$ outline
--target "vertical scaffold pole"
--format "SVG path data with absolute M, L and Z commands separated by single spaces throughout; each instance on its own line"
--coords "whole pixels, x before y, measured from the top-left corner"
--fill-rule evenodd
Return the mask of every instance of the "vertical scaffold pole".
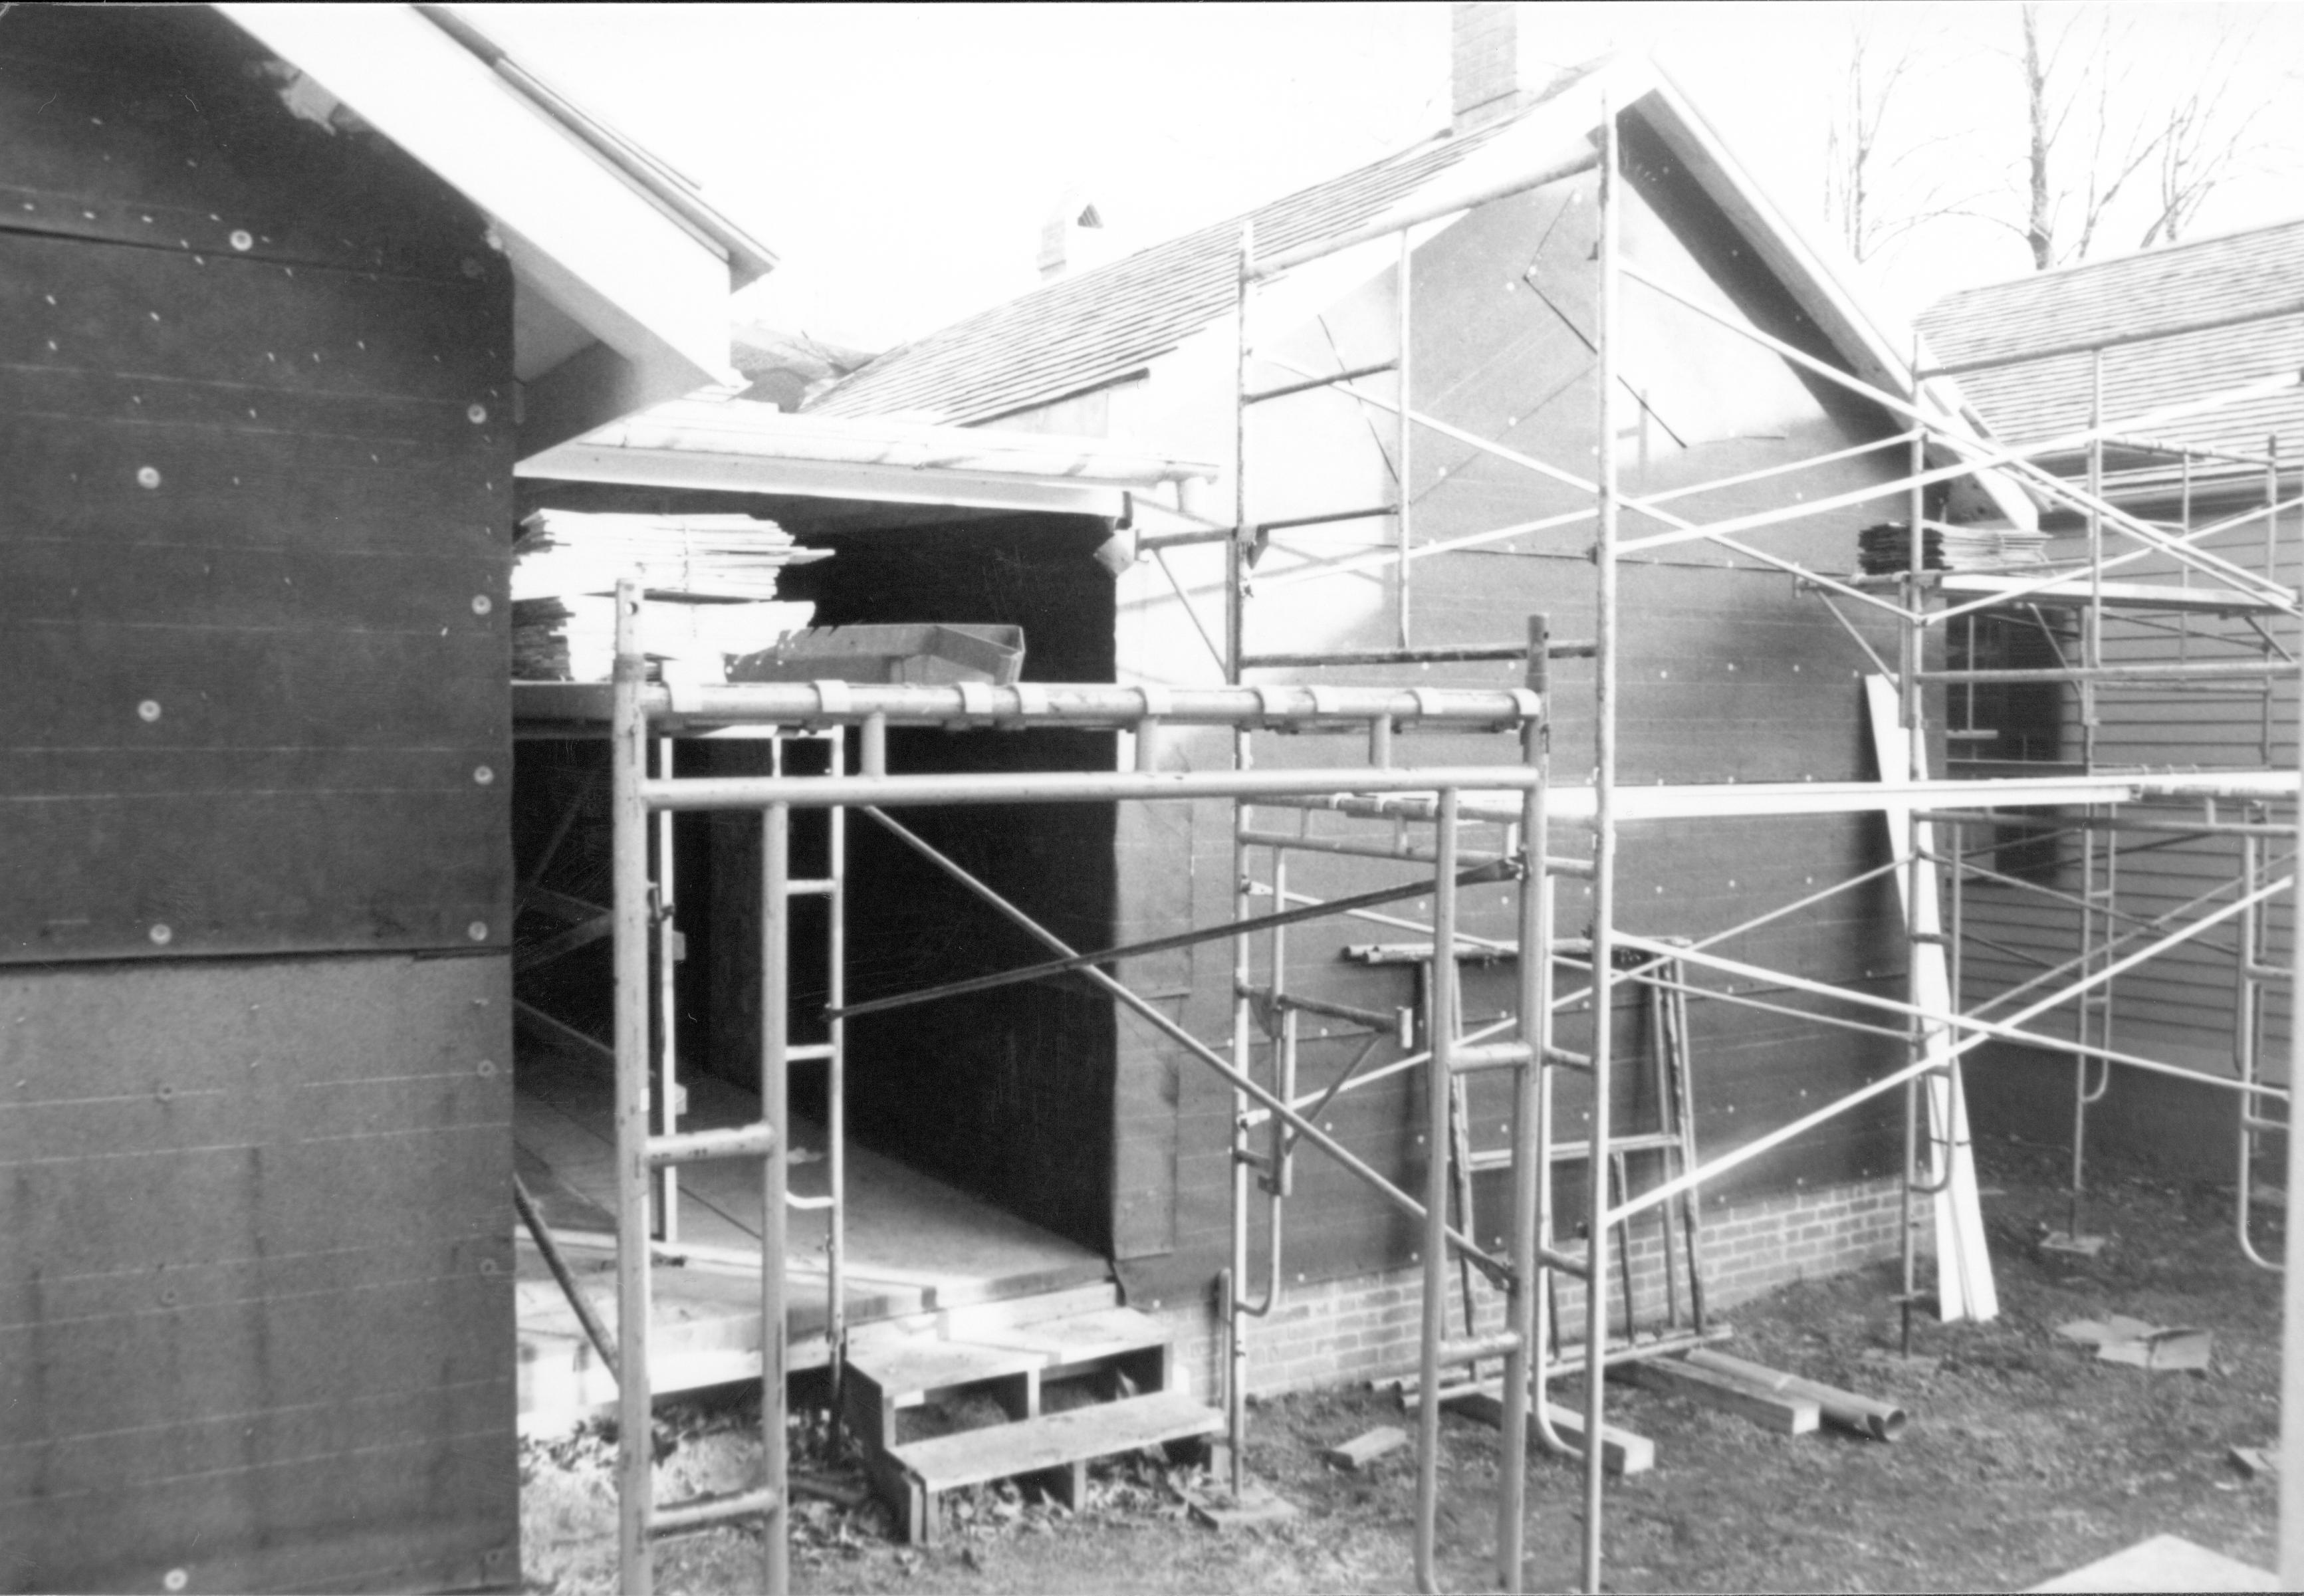
M 834 807 L 827 811 L 827 1002 L 835 1013 L 829 1022 L 826 1124 L 826 1159 L 831 1205 L 827 1216 L 826 1258 L 827 1291 L 826 1329 L 830 1379 L 830 1410 L 835 1428 L 843 1410 L 846 1321 L 845 1313 L 845 1023 L 837 1012 L 845 1006 L 846 809 Z M 846 772 L 845 731 L 835 730 L 828 740 L 828 773 L 836 778 Z
M 2304 1117 L 2298 1115 L 2295 1093 L 2304 1079 L 2304 1025 L 2291 1022 L 2288 1044 L 2289 1087 L 2286 1183 L 2291 1202 L 2285 1231 L 2283 1286 L 2282 1449 L 2279 1485 L 2278 1571 L 2283 1588 L 2304 1590 L 2304 1224 L 2297 1221 L 2294 1193 L 2304 1193 Z M 2295 757 L 2299 764 L 2300 785 L 2296 797 L 2299 849 L 2291 902 L 2300 906 L 2291 911 L 2291 992 L 2304 995 L 2304 675 L 2299 675 Z M 2300 566 L 2299 582 L 2304 584 L 2304 566 Z
M 1547 768 L 1549 735 L 1548 616 L 1529 615 L 1525 684 L 1543 704 L 1543 714 L 1522 727 L 1522 761 L 1541 777 L 1524 798 L 1520 832 L 1525 861 L 1518 897 L 1519 976 L 1519 1036 L 1529 1057 L 1513 1076 L 1510 1283 L 1505 1302 L 1506 1329 L 1516 1339 L 1504 1360 L 1496 1547 L 1499 1589 L 1515 1594 L 1524 1590 L 1524 1537 L 1529 1420 L 1537 1333 L 1539 1156 L 1536 1140 L 1542 1132 L 1538 1096 L 1548 1033 L 1550 939 L 1547 794 L 1541 776 Z
M 1917 1196 L 1922 1190 L 1919 1126 L 1922 1094 L 1931 1089 L 1926 1079 L 1908 1081 L 1903 1091 L 1903 1170 L 1900 1200 L 1902 1288 L 1899 1301 L 1901 1352 L 1911 1355 L 1913 1315 L 1917 1291 Z M 1923 626 L 1908 620 L 1902 624 L 1899 693 L 1901 717 L 1908 747 L 1906 770 L 1916 773 L 1925 768 L 1925 700 L 1921 675 L 1926 664 L 1926 635 Z M 1915 427 L 1910 446 L 1907 507 L 1910 533 L 1902 599 L 1906 612 L 1918 615 L 1924 601 L 1926 428 Z M 1921 829 L 1918 805 L 1906 817 L 1907 880 L 1904 896 L 1907 921 L 1908 999 L 1917 1008 L 1926 1005 L 1921 982 L 1922 946 L 1919 938 L 1924 862 L 1919 846 Z M 1909 1055 L 1914 1062 L 1925 1056 L 1930 1036 L 1924 1022 L 1916 1015 L 1907 1024 Z M 1912 370 L 1921 369 L 1921 344 L 1916 333 L 1912 342 Z M 1921 404 L 1920 381 L 1914 378 L 1914 403 Z M 1938 1259 L 1940 1282 L 1946 1261 Z
M 1617 321 L 1619 317 L 1620 172 L 1619 132 L 1613 98 L 1603 96 L 1598 192 L 1599 225 L 1597 314 L 1597 594 L 1596 608 L 1593 921 L 1591 930 L 1591 1093 L 1585 1297 L 1584 1476 L 1581 1575 L 1586 1592 L 1601 1590 L 1604 1471 L 1605 1359 L 1607 1330 L 1608 1227 L 1604 1221 L 1608 1203 L 1612 1046 L 1610 988 L 1614 895 L 1618 572 L 1616 552 L 1618 498 L 1616 456 Z
M 1396 589 L 1398 643 L 1402 649 L 1410 647 L 1411 547 L 1410 463 L 1413 434 L 1410 352 L 1412 258 L 1411 230 L 1404 227 L 1399 234 L 1397 276 L 1397 361 L 1399 403 L 1396 415 L 1395 468 L 1397 573 Z
M 1236 1501 L 1244 1490 L 1247 1360 L 1241 1308 L 1247 1277 L 1249 1184 L 1246 1119 L 1251 1106 L 1246 1092 L 1234 1089 L 1230 1134 L 1231 1245 L 1229 1265 L 1218 1286 L 1225 1329 L 1228 1485 Z M 1247 441 L 1249 327 L 1254 242 L 1252 225 L 1244 222 L 1240 240 L 1236 297 L 1236 391 L 1233 535 L 1225 542 L 1225 680 L 1239 684 L 1244 649 L 1244 539 L 1248 534 Z M 1249 1072 L 1249 942 L 1243 937 L 1233 943 L 1232 1066 L 1243 1077 Z M 1247 919 L 1254 910 L 1248 894 L 1249 850 L 1242 837 L 1249 812 L 1244 801 L 1234 802 L 1232 882 L 1236 918 Z M 1248 732 L 1242 727 L 1232 733 L 1235 768 L 1247 769 L 1251 758 Z
M 673 814 L 665 811 L 655 817 L 656 872 L 654 918 L 656 998 L 654 1026 L 657 1040 L 656 1118 L 663 1134 L 679 1131 L 677 956 L 680 937 L 676 923 L 676 864 Z M 678 1239 L 679 1179 L 677 1167 L 667 1165 L 657 1171 L 658 1232 L 667 1244 Z M 657 775 L 667 781 L 674 776 L 675 742 L 671 737 L 656 738 Z
M 785 1419 L 788 1325 L 784 1304 L 787 1226 L 790 917 L 790 805 L 779 802 L 764 810 L 761 895 L 761 956 L 760 1082 L 762 1117 L 772 1128 L 771 1150 L 763 1161 L 760 1301 L 761 1320 L 761 1422 L 766 1489 L 776 1504 L 789 1504 Z M 764 1590 L 776 1596 L 788 1590 L 789 1514 L 781 1507 L 763 1526 Z
M 1419 1592 L 1438 1591 L 1436 1553 L 1441 1413 L 1442 1345 L 1446 1338 L 1446 1303 L 1449 1255 L 1447 1224 L 1456 1010 L 1457 857 L 1459 794 L 1453 787 L 1440 792 L 1435 838 L 1434 942 L 1428 998 L 1426 1131 L 1427 1173 L 1422 1249 L 1423 1273 L 1414 1570 Z
M 617 1468 L 620 1589 L 630 1596 L 649 1596 L 653 1585 L 648 1536 L 653 1483 L 652 1408 L 649 1373 L 651 1195 L 647 1146 L 649 1132 L 649 947 L 647 812 L 641 789 L 648 741 L 640 702 L 646 665 L 637 644 L 640 590 L 627 579 L 617 583 L 610 752 L 614 932 L 614 1115 L 618 1245 L 619 1442 Z

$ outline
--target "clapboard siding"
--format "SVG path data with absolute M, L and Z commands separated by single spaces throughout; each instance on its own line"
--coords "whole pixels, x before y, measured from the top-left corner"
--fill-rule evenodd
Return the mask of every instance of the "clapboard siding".
M 2249 769 L 2294 764 L 2296 745 L 2295 682 L 2275 677 L 2266 692 L 2253 683 L 2108 685 L 2099 691 L 2096 757 L 2101 766 L 2183 770 Z M 2189 1067 L 2228 1073 L 2234 1052 L 2236 920 L 2216 928 L 2114 979 L 2113 1045 Z M 2127 834 L 2121 838 L 2116 909 L 2147 921 L 2183 912 L 2188 919 L 2232 901 L 2241 862 L 2238 841 Z M 1986 942 L 2021 949 L 2053 964 L 2074 956 L 2080 944 L 2076 908 L 1987 884 L 1969 889 L 1966 995 L 1971 1001 L 1990 997 L 2037 969 L 2012 960 Z M 2105 658 L 2112 665 L 2265 658 L 2264 638 L 2241 619 L 2114 612 L 2105 626 Z M 2201 546 L 2245 568 L 2292 584 L 2299 577 L 2296 514 L 2283 515 L 2269 549 L 2260 522 L 2207 537 Z M 2157 552 L 2107 573 L 2110 578 L 2207 587 L 2215 581 Z M 2260 485 L 2243 482 L 2194 504 L 2194 524 L 2241 514 L 2264 503 Z M 2287 1033 L 2288 994 L 2276 984 L 2270 991 L 2266 1030 L 2275 1065 Z M 2291 912 L 2284 897 L 2268 905 L 2268 957 L 2284 964 Z M 2200 816 L 2198 803 L 2130 805 L 2130 816 L 2175 823 Z M 2130 501 L 2134 512 L 2181 531 L 2181 505 L 2157 497 Z M 2054 886 L 2069 893 L 2080 887 L 2079 841 L 2067 838 Z M 2063 756 L 2077 759 L 2080 748 L 2078 691 L 2065 692 Z M 2028 1023 L 2049 1034 L 2071 1038 L 2075 1020 L 2069 1006 Z M 2064 558 L 2083 556 L 2086 541 L 2067 525 L 2054 549 Z M 2266 630 L 2291 652 L 2297 645 L 2293 623 L 2266 622 Z M 2246 804 L 2219 803 L 2220 818 L 2246 819 Z M 2136 546 L 2108 533 L 2106 551 L 2120 554 Z M 2293 804 L 2277 804 L 2268 817 L 2284 821 Z

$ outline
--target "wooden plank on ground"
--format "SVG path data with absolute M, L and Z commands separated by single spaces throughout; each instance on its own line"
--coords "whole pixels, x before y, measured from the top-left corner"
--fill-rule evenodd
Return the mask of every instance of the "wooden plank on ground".
M 1343 1468 L 1357 1470 L 1407 1445 L 1410 1438 L 1404 1430 L 1395 1426 L 1379 1426 L 1349 1440 L 1325 1449 L 1322 1454 L 1324 1460 Z
M 1766 1391 L 1721 1373 L 1664 1358 L 1623 1366 L 1639 1382 L 1738 1415 L 1775 1432 L 1795 1436 L 1815 1431 L 1821 1424 L 1820 1405 L 1812 1399 Z
M 1603 1464 L 1608 1472 L 1619 1474 L 1636 1474 L 1651 1471 L 1655 1464 L 1655 1442 L 1650 1439 L 1610 1424 L 1602 1426 Z M 1476 1391 L 1448 1400 L 1449 1408 L 1492 1424 L 1501 1424 L 1502 1398 L 1487 1391 Z M 1556 1435 L 1580 1450 L 1585 1434 L 1583 1414 L 1548 1403 L 1544 1409 Z

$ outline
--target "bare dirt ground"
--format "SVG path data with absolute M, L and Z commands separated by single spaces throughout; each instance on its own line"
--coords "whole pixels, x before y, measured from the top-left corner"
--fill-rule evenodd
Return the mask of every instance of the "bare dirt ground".
M 1990 1591 L 2020 1589 L 2164 1532 L 2267 1567 L 2274 1556 L 2274 1486 L 2244 1473 L 2228 1449 L 2275 1443 L 2278 1377 L 2278 1279 L 2244 1261 L 2232 1239 L 2231 1191 L 2099 1164 L 2088 1228 L 2112 1237 L 2099 1259 L 2078 1263 L 2037 1252 L 2038 1236 L 2063 1223 L 2062 1153 L 1999 1142 L 1978 1147 L 2003 1312 L 1990 1327 L 1917 1324 L 1915 1364 L 1878 1360 L 1895 1342 L 1893 1267 L 1798 1285 L 1730 1313 L 1737 1354 L 1907 1405 L 1913 1422 L 1894 1444 L 1826 1430 L 1793 1439 L 1656 1391 L 1611 1388 L 1611 1421 L 1656 1440 L 1655 1472 L 1611 1484 L 1605 1522 L 1607 1588 L 1621 1591 Z M 1097 1466 L 1087 1507 L 1076 1515 L 1004 1485 L 952 1495 L 942 1542 L 918 1551 L 890 1541 L 882 1508 L 802 1500 L 794 1510 L 793 1584 L 803 1592 L 1376 1592 L 1409 1589 L 1414 1454 L 1402 1449 L 1355 1473 L 1323 1463 L 1322 1449 L 1402 1418 L 1391 1395 L 1363 1388 L 1299 1395 L 1255 1407 L 1249 1465 L 1300 1512 L 1285 1525 L 1218 1535 L 1188 1516 L 1195 1471 L 1135 1457 Z M 592 1430 L 524 1449 L 524 1590 L 563 1596 L 614 1590 L 614 1549 L 609 1439 Z M 1452 1589 L 1493 1588 L 1494 1430 L 1452 1414 L 1444 1424 L 1442 1573 Z M 740 1402 L 667 1408 L 660 1427 L 667 1490 L 738 1485 L 758 1461 Z M 2063 1322 L 2113 1314 L 2214 1332 L 2213 1363 L 2201 1372 L 2113 1365 L 2053 1333 Z M 1531 1465 L 1528 1575 L 1532 1590 L 1574 1589 L 1580 1529 L 1577 1470 L 1542 1457 Z M 741 1532 L 717 1531 L 664 1542 L 656 1555 L 660 1590 L 716 1593 L 758 1588 L 758 1540 Z M 858 1479 L 825 1454 L 821 1415 L 795 1413 L 793 1443 L 800 1467 Z

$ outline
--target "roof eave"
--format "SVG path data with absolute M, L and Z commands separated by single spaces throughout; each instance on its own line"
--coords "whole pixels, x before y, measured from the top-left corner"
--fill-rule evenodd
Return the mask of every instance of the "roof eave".
M 730 257 L 542 108 L 533 98 L 410 7 L 270 4 L 218 0 L 217 9 L 278 55 L 292 63 L 487 214 L 504 240 L 522 289 L 541 293 L 643 374 L 654 393 L 741 382 L 729 361 Z

